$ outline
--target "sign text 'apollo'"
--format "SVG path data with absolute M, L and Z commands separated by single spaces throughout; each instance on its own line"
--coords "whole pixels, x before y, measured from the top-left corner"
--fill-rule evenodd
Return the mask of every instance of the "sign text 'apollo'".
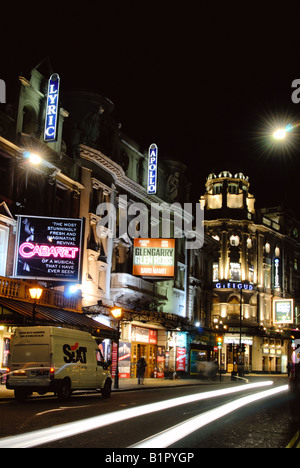
M 147 193 L 150 194 L 155 194 L 157 190 L 157 166 L 158 152 L 158 148 L 156 144 L 152 144 L 149 148 L 148 165 L 148 172 Z

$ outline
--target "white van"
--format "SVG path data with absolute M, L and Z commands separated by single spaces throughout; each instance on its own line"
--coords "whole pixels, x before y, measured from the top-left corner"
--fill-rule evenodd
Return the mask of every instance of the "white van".
M 74 390 L 99 390 L 106 399 L 110 396 L 112 380 L 106 364 L 102 357 L 95 339 L 89 333 L 65 328 L 35 326 L 17 328 L 11 342 L 9 358 L 9 368 L 6 378 L 6 388 L 15 390 L 15 397 L 19 400 L 23 400 L 34 391 L 43 394 L 53 391 L 61 401 L 68 399 Z

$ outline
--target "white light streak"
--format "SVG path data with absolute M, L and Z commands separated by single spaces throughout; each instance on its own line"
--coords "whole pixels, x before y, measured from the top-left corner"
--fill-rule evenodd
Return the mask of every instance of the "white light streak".
M 276 388 L 240 398 L 197 416 L 164 431 L 156 435 L 150 437 L 131 446 L 130 448 L 163 448 L 168 447 L 206 425 L 224 416 L 233 411 L 253 402 L 288 390 L 288 385 L 284 385 Z
M 48 428 L 23 434 L 0 439 L 0 448 L 28 448 L 49 443 L 85 432 L 97 429 L 126 420 L 185 404 L 236 393 L 260 387 L 273 385 L 273 381 L 263 381 L 259 382 L 206 392 L 201 392 L 194 394 L 150 404 L 97 416 L 90 418 Z

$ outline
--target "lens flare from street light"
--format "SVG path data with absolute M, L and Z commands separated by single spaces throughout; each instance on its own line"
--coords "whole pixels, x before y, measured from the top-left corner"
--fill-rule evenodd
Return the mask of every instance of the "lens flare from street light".
M 273 133 L 273 137 L 278 140 L 283 140 L 286 136 L 286 130 L 284 129 L 278 129 Z
M 282 140 L 282 139 L 286 138 L 287 134 L 287 132 L 291 132 L 294 128 L 300 125 L 300 123 L 294 125 L 290 124 L 286 125 L 286 127 L 284 128 L 280 128 L 276 130 L 273 134 L 273 137 L 278 140 Z
M 25 153 L 24 151 L 24 157 L 32 164 L 37 166 L 38 165 L 41 163 L 42 159 L 39 155 L 30 151 L 26 151 Z

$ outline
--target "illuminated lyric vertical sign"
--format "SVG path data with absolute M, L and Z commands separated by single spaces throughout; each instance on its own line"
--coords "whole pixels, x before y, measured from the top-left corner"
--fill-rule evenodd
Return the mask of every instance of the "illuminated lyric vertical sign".
M 59 101 L 59 92 L 60 80 L 59 75 L 55 73 L 56 74 L 52 74 L 49 80 L 48 85 L 47 101 L 45 122 L 44 137 L 44 141 L 49 142 L 56 141 L 57 137 L 58 115 L 59 105 L 58 107 Z
M 42 279 L 50 281 L 69 281 L 77 283 L 81 283 L 81 249 L 83 230 L 83 219 L 67 218 L 54 218 L 20 215 L 18 218 L 17 235 L 15 251 L 14 266 L 13 276 L 18 278 L 37 279 Z
M 147 193 L 150 194 L 155 194 L 157 190 L 157 168 L 158 152 L 158 148 L 156 144 L 151 144 L 149 148 L 148 161 L 148 172 L 147 189 Z

